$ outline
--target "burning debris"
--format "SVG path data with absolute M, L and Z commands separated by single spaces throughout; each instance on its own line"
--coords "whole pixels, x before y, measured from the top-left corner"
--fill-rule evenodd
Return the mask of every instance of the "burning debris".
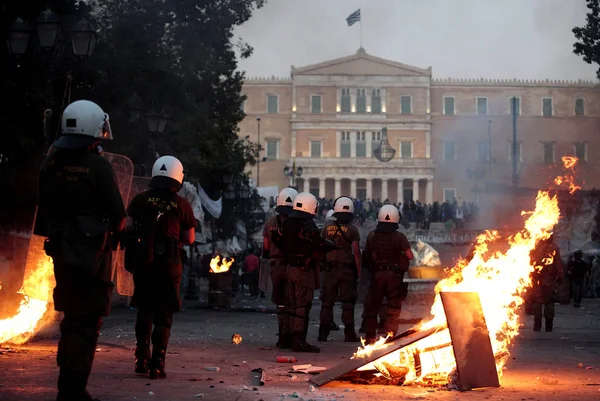
M 510 354 L 508 350 L 519 330 L 519 308 L 524 302 L 522 297 L 531 284 L 531 273 L 542 268 L 531 264 L 530 254 L 540 240 L 545 240 L 551 236 L 560 216 L 557 197 L 548 191 L 538 191 L 534 212 L 521 212 L 527 217 L 522 230 L 506 239 L 510 246 L 506 252 L 489 252 L 489 246 L 502 238 L 498 231 L 490 231 L 478 236 L 473 256 L 470 261 L 463 260 L 449 272 L 449 277 L 439 282 L 436 288 L 436 297 L 431 310 L 432 319 L 394 338 L 381 338 L 376 343 L 359 348 L 351 360 L 338 365 L 315 377 L 312 382 L 320 386 L 338 378 L 350 378 L 364 380 L 368 372 L 395 384 L 428 384 L 437 383 L 455 385 L 462 389 L 492 386 L 498 386 L 503 368 Z M 578 189 L 571 173 L 578 159 L 564 156 L 563 163 L 569 173 L 555 179 L 555 184 L 568 187 L 571 194 Z
M 222 258 L 221 255 L 217 255 L 211 259 L 210 264 L 210 273 L 222 273 L 229 272 L 230 269 L 235 260 L 232 258 Z
M 10 343 L 18 345 L 26 343 L 32 336 L 46 324 L 51 321 L 54 314 L 51 304 L 51 296 L 54 285 L 53 270 L 53 264 L 50 257 L 45 256 L 38 261 L 36 269 L 31 271 L 24 281 L 23 286 L 18 292 L 22 297 L 18 311 L 14 316 L 4 319 L 0 319 L 0 344 Z M 2 287 L 0 284 L 0 291 Z

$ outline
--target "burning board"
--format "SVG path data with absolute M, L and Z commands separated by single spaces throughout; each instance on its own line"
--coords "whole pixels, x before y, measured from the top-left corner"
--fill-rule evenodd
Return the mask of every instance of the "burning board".
M 499 386 L 494 356 L 478 293 L 456 292 L 441 292 L 441 296 L 446 317 L 458 370 L 459 380 L 459 389 L 464 390 L 475 388 Z M 388 340 L 385 344 L 362 356 L 341 363 L 312 378 L 311 382 L 318 386 L 324 385 L 332 381 L 355 372 L 360 368 L 377 361 L 393 353 L 427 338 L 444 330 L 447 326 L 437 326 L 423 330 L 412 329 L 400 335 Z M 450 346 L 442 343 L 440 346 L 422 350 L 424 352 Z

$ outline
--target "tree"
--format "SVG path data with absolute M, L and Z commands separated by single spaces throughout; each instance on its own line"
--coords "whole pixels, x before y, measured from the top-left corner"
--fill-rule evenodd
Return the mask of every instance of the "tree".
M 587 14 L 586 21 L 586 25 L 582 27 L 575 27 L 572 31 L 578 41 L 574 45 L 574 53 L 583 57 L 584 61 L 589 64 L 596 63 L 594 64 L 600 65 L 600 0 L 587 0 L 587 8 L 590 10 Z M 597 76 L 600 80 L 600 68 L 597 69 Z

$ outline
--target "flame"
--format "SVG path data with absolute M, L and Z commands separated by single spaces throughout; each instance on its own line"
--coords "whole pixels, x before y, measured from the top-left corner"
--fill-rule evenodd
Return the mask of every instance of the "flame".
M 563 176 L 559 176 L 555 178 L 554 183 L 560 187 L 566 187 L 569 189 L 569 193 L 572 194 L 577 190 L 581 189 L 581 186 L 576 185 L 574 181 L 574 174 L 573 176 L 574 168 L 578 161 L 578 157 L 568 156 L 562 157 L 563 164 L 565 168 L 568 172 Z
M 436 295 L 431 311 L 432 318 L 417 328 L 423 330 L 439 327 L 446 327 L 446 318 L 439 292 L 475 292 L 479 294 L 496 362 L 496 366 L 499 377 L 510 354 L 508 349 L 519 332 L 519 308 L 524 302 L 523 298 L 525 291 L 532 285 L 531 274 L 542 267 L 533 265 L 530 255 L 531 251 L 535 249 L 538 242 L 549 238 L 560 217 L 557 195 L 551 196 L 549 191 L 539 191 L 536 198 L 535 211 L 521 213 L 526 219 L 522 230 L 507 238 L 510 247 L 505 253 L 489 251 L 488 245 L 502 238 L 498 231 L 487 231 L 477 238 L 473 258 L 468 262 L 462 259 L 450 272 L 450 276 L 438 283 L 435 289 Z M 359 370 L 376 370 L 390 379 L 396 371 L 405 374 L 405 383 L 436 384 L 446 384 L 456 379 L 456 365 L 450 335 L 448 329 L 443 329 L 409 346 L 405 347 L 360 368 Z M 372 345 L 364 345 L 358 349 L 352 358 L 366 358 L 374 351 L 387 347 L 386 338 L 382 337 Z M 554 182 L 558 185 L 568 184 L 570 194 L 579 188 L 575 183 L 572 175 L 567 174 Z M 573 157 L 562 157 L 566 170 L 572 170 L 578 160 Z M 545 256 L 541 263 L 545 265 L 552 262 L 554 254 Z
M 210 273 L 222 273 L 227 272 L 229 271 L 231 266 L 234 262 L 234 258 L 223 258 L 222 260 L 220 255 L 218 255 L 211 259 L 210 264 Z
M 17 314 L 9 318 L 4 319 L 0 319 L 0 344 L 8 343 L 20 345 L 25 343 L 38 331 L 53 319 L 55 312 L 50 307 L 52 290 L 55 284 L 53 274 L 53 263 L 50 257 L 45 256 L 38 261 L 37 268 L 26 278 L 22 287 L 18 292 L 25 297 L 20 304 Z

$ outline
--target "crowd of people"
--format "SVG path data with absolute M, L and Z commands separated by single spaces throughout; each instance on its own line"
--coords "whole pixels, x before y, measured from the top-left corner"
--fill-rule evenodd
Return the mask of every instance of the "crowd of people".
M 368 220 L 375 221 L 378 213 L 382 206 L 389 205 L 396 207 L 401 214 L 401 224 L 408 228 L 413 222 L 418 229 L 428 230 L 430 227 L 430 223 L 445 223 L 449 229 L 454 228 L 459 229 L 463 228 L 465 224 L 474 220 L 478 212 L 478 205 L 474 202 L 458 201 L 454 198 L 452 201 L 436 202 L 429 204 L 422 203 L 418 200 L 413 200 L 402 202 L 391 202 L 387 199 L 383 202 L 379 199 L 370 199 L 362 200 L 353 198 L 355 211 L 355 223 L 361 225 Z M 327 212 L 333 208 L 334 199 L 320 198 L 318 216 L 324 220 Z

